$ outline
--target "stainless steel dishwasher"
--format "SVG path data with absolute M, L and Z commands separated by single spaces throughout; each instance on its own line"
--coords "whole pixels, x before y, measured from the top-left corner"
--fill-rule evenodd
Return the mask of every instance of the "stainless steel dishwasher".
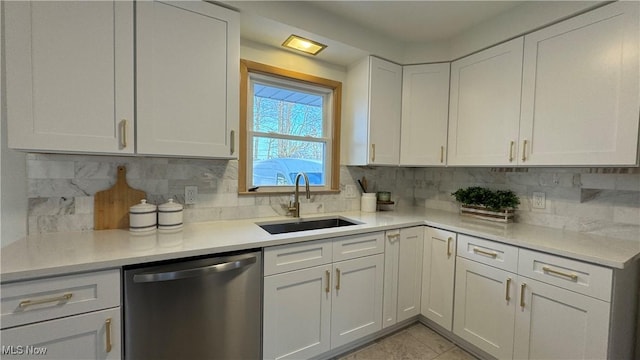
M 124 269 L 124 341 L 125 359 L 261 359 L 261 332 L 262 256 L 260 250 L 207 258 L 158 264 L 152 266 Z

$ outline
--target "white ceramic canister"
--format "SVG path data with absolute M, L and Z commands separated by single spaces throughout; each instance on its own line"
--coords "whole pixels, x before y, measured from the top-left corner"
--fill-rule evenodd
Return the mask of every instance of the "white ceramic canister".
M 157 209 L 156 205 L 148 204 L 144 198 L 140 203 L 130 207 L 129 210 L 129 227 L 130 231 L 138 232 L 155 230 L 157 222 Z
M 162 204 L 158 206 L 158 228 L 161 230 L 180 229 L 183 225 L 183 204 L 175 203 L 173 199 L 169 199 L 167 203 Z
M 364 212 L 375 212 L 377 207 L 377 202 L 376 193 L 363 193 L 361 199 L 361 211 Z

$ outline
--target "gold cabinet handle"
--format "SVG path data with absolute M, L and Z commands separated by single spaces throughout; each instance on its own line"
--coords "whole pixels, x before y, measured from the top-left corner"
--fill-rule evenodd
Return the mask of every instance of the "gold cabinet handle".
M 375 162 L 375 144 L 371 144 L 372 151 L 372 155 L 371 160 L 373 162 Z
M 24 300 L 19 303 L 19 307 L 22 308 L 27 308 L 25 307 L 36 305 L 48 303 L 55 302 L 67 301 L 72 298 L 72 293 L 66 293 L 60 296 L 59 296 L 41 299 L 35 300 Z
M 451 257 L 452 253 L 451 246 L 453 239 L 452 237 L 448 237 L 447 242 L 447 257 Z
M 120 122 L 120 130 L 121 148 L 123 149 L 127 147 L 127 121 L 128 120 L 124 119 Z
M 522 161 L 525 162 L 526 160 L 526 152 L 527 140 L 523 140 L 522 158 Z
M 478 248 L 474 248 L 473 251 L 476 254 L 484 255 L 492 258 L 495 259 L 497 258 L 498 254 L 494 252 L 490 252 L 482 250 Z
M 543 266 L 542 270 L 546 273 L 548 273 L 569 278 L 572 282 L 577 282 L 578 278 L 579 277 L 575 274 L 571 274 L 555 270 L 547 266 Z
M 330 274 L 331 274 L 329 270 L 326 270 L 326 278 L 327 284 L 325 290 L 326 293 L 329 293 L 330 291 Z
M 235 152 L 235 130 L 231 130 L 230 133 L 230 155 L 233 155 Z
M 106 344 L 106 352 L 108 353 L 112 350 L 111 331 L 111 325 L 112 321 L 111 318 L 109 318 L 105 320 Z
M 341 273 L 339 269 L 340 268 L 336 268 L 336 287 L 335 285 L 336 290 L 339 290 L 340 288 L 340 282 L 341 278 L 340 277 Z
M 521 285 L 520 294 L 520 304 L 521 308 L 525 309 L 525 295 L 526 283 L 522 283 Z
M 506 281 L 505 299 L 508 303 L 511 300 L 510 295 L 510 287 L 512 279 L 511 278 L 507 278 Z
M 509 162 L 512 162 L 514 160 L 513 153 L 515 143 L 514 141 L 510 141 L 509 160 L 508 158 Z
M 387 235 L 387 236 L 390 242 L 393 242 L 399 239 L 400 238 L 400 234 L 391 234 Z
M 443 163 L 444 161 L 444 146 L 441 146 L 440 149 L 441 150 L 440 153 L 440 163 Z

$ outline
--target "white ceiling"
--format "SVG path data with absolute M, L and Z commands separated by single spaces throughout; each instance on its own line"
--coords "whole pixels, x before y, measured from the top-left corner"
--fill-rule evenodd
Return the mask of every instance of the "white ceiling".
M 449 39 L 482 22 L 521 3 L 521 1 L 307 1 L 306 4 L 311 8 L 319 8 L 374 32 L 403 43 L 425 43 L 442 40 Z

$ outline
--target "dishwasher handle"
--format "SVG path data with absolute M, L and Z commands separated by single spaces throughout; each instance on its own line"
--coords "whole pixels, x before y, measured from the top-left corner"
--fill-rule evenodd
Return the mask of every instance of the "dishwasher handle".
M 219 273 L 234 270 L 256 263 L 256 256 L 255 256 L 233 261 L 201 267 L 169 272 L 147 273 L 137 274 L 133 276 L 133 281 L 136 283 L 141 283 L 156 282 L 174 280 L 203 276 L 212 273 Z

